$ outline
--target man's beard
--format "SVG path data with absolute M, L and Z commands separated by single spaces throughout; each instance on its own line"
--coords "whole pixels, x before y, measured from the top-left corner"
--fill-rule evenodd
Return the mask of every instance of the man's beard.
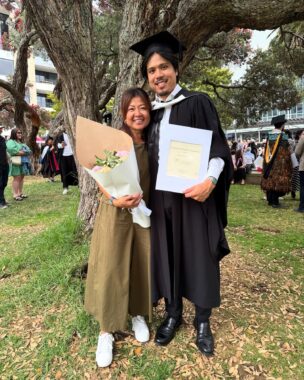
M 167 90 L 163 90 L 165 91 L 157 92 L 157 93 L 158 96 L 163 97 L 171 95 L 169 94 L 171 93 Z

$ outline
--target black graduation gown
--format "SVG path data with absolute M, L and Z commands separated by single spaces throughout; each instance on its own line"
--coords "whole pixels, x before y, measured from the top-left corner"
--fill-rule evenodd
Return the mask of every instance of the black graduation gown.
M 233 168 L 229 148 L 215 108 L 209 97 L 205 94 L 199 93 L 191 93 L 185 90 L 181 90 L 176 97 L 182 94 L 188 98 L 172 106 L 169 123 L 197 128 L 212 130 L 213 134 L 211 146 L 210 158 L 219 157 L 225 161 L 225 167 L 221 174 L 216 187 L 208 199 L 202 203 L 194 200 L 185 198 L 183 194 L 155 190 L 158 165 L 159 125 L 164 111 L 161 109 L 153 112 L 151 124 L 148 133 L 148 147 L 151 182 L 150 205 L 152 212 L 151 218 L 152 266 L 152 292 L 153 302 L 157 302 L 160 298 L 164 297 L 171 301 L 181 296 L 186 298 L 200 307 L 209 308 L 220 306 L 220 279 L 219 260 L 230 252 L 225 236 L 224 229 L 227 223 L 227 206 L 229 186 L 233 175 Z

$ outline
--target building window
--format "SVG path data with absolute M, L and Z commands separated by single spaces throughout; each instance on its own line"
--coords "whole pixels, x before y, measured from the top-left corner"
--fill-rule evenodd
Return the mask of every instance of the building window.
M 296 107 L 297 109 L 297 118 L 302 118 L 304 116 L 303 107 L 304 104 L 302 103 L 298 103 Z
M 57 78 L 57 74 L 55 73 L 46 72 L 42 71 L 36 70 L 36 82 L 41 83 L 47 83 L 56 84 Z
M 45 94 L 37 93 L 37 103 L 40 107 L 47 108 L 52 108 L 53 106 L 53 102 L 49 99 L 47 98 L 47 94 Z
M 13 75 L 14 71 L 14 64 L 12 60 L 11 60 L 0 58 L 0 75 L 8 76 Z

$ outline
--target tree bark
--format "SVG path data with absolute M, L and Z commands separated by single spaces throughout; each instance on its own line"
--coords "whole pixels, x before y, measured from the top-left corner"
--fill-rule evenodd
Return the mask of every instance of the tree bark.
M 25 89 L 26 83 L 28 76 L 28 65 L 27 61 L 29 52 L 29 48 L 32 38 L 36 35 L 36 31 L 32 31 L 24 36 L 21 41 L 20 45 L 18 49 L 17 54 L 15 69 L 12 84 L 16 91 L 24 97 L 25 95 Z M 15 125 L 23 131 L 27 138 L 28 134 L 25 123 L 24 118 L 24 108 L 23 103 L 16 99 L 15 111 L 14 116 Z
M 200 46 L 214 34 L 223 31 L 228 31 L 235 27 L 242 27 L 263 30 L 277 27 L 283 24 L 298 20 L 304 20 L 304 2 L 297 0 L 285 0 L 283 6 L 281 0 L 266 0 L 257 2 L 253 0 L 168 0 L 164 1 L 144 0 L 126 0 L 124 4 L 124 12 L 119 41 L 119 71 L 115 96 L 114 117 L 114 126 L 119 127 L 121 123 L 118 111 L 121 94 L 127 88 L 131 86 L 143 86 L 144 82 L 140 73 L 141 56 L 129 50 L 129 46 L 142 39 L 162 30 L 167 29 L 179 38 L 187 48 L 180 70 L 180 74 L 189 63 Z M 64 102 L 64 117 L 72 145 L 75 145 L 75 122 L 77 114 L 96 121 L 98 108 L 95 87 L 92 54 L 92 4 L 90 0 L 77 1 L 65 0 L 50 0 L 42 2 L 38 0 L 26 0 L 25 5 L 26 10 L 31 13 L 31 17 L 42 41 L 59 74 L 63 84 Z M 81 197 L 78 214 L 87 226 L 91 226 L 94 219 L 96 203 L 96 187 L 93 181 L 79 167 Z
M 59 75 L 62 82 L 64 105 L 64 119 L 66 130 L 68 134 L 74 151 L 75 143 L 75 125 L 77 114 L 92 120 L 97 120 L 97 99 L 95 92 L 95 88 L 92 53 L 92 5 L 90 0 L 68 1 L 51 0 L 44 2 L 37 0 L 28 0 L 25 4 L 26 11 L 30 14 L 36 29 Z M 79 181 L 81 195 L 78 214 L 87 228 L 91 228 L 95 217 L 96 209 L 96 186 L 94 180 L 78 165 Z

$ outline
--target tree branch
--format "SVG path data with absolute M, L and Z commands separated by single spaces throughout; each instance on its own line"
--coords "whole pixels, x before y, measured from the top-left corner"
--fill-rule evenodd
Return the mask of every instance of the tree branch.
M 21 94 L 8 82 L 1 79 L 0 80 L 0 87 L 1 87 L 8 91 L 13 97 L 15 101 L 22 105 L 27 112 L 31 114 L 30 115 L 39 119 L 40 119 L 39 116 L 35 110 L 26 102 Z
M 203 84 L 212 86 L 214 88 L 221 88 L 230 90 L 237 89 L 242 89 L 242 88 L 250 90 L 255 90 L 255 88 L 253 87 L 247 86 L 245 82 L 245 84 L 235 85 L 229 85 L 219 84 L 212 82 L 207 79 L 202 81 Z
M 298 43 L 298 46 L 299 47 L 304 47 L 304 36 L 302 36 L 292 31 L 288 30 L 284 30 L 283 27 L 280 27 L 280 32 L 285 44 L 286 47 L 289 51 L 292 47 L 292 43 L 294 42 Z M 289 45 L 287 45 L 287 42 L 285 38 L 284 38 L 287 34 L 292 36 L 292 38 Z M 296 47 L 297 47 L 297 46 L 293 46 Z
M 202 62 L 209 61 L 213 58 L 211 56 L 205 57 L 206 58 L 200 57 L 196 55 L 195 57 L 194 55 L 194 59 L 199 61 Z

